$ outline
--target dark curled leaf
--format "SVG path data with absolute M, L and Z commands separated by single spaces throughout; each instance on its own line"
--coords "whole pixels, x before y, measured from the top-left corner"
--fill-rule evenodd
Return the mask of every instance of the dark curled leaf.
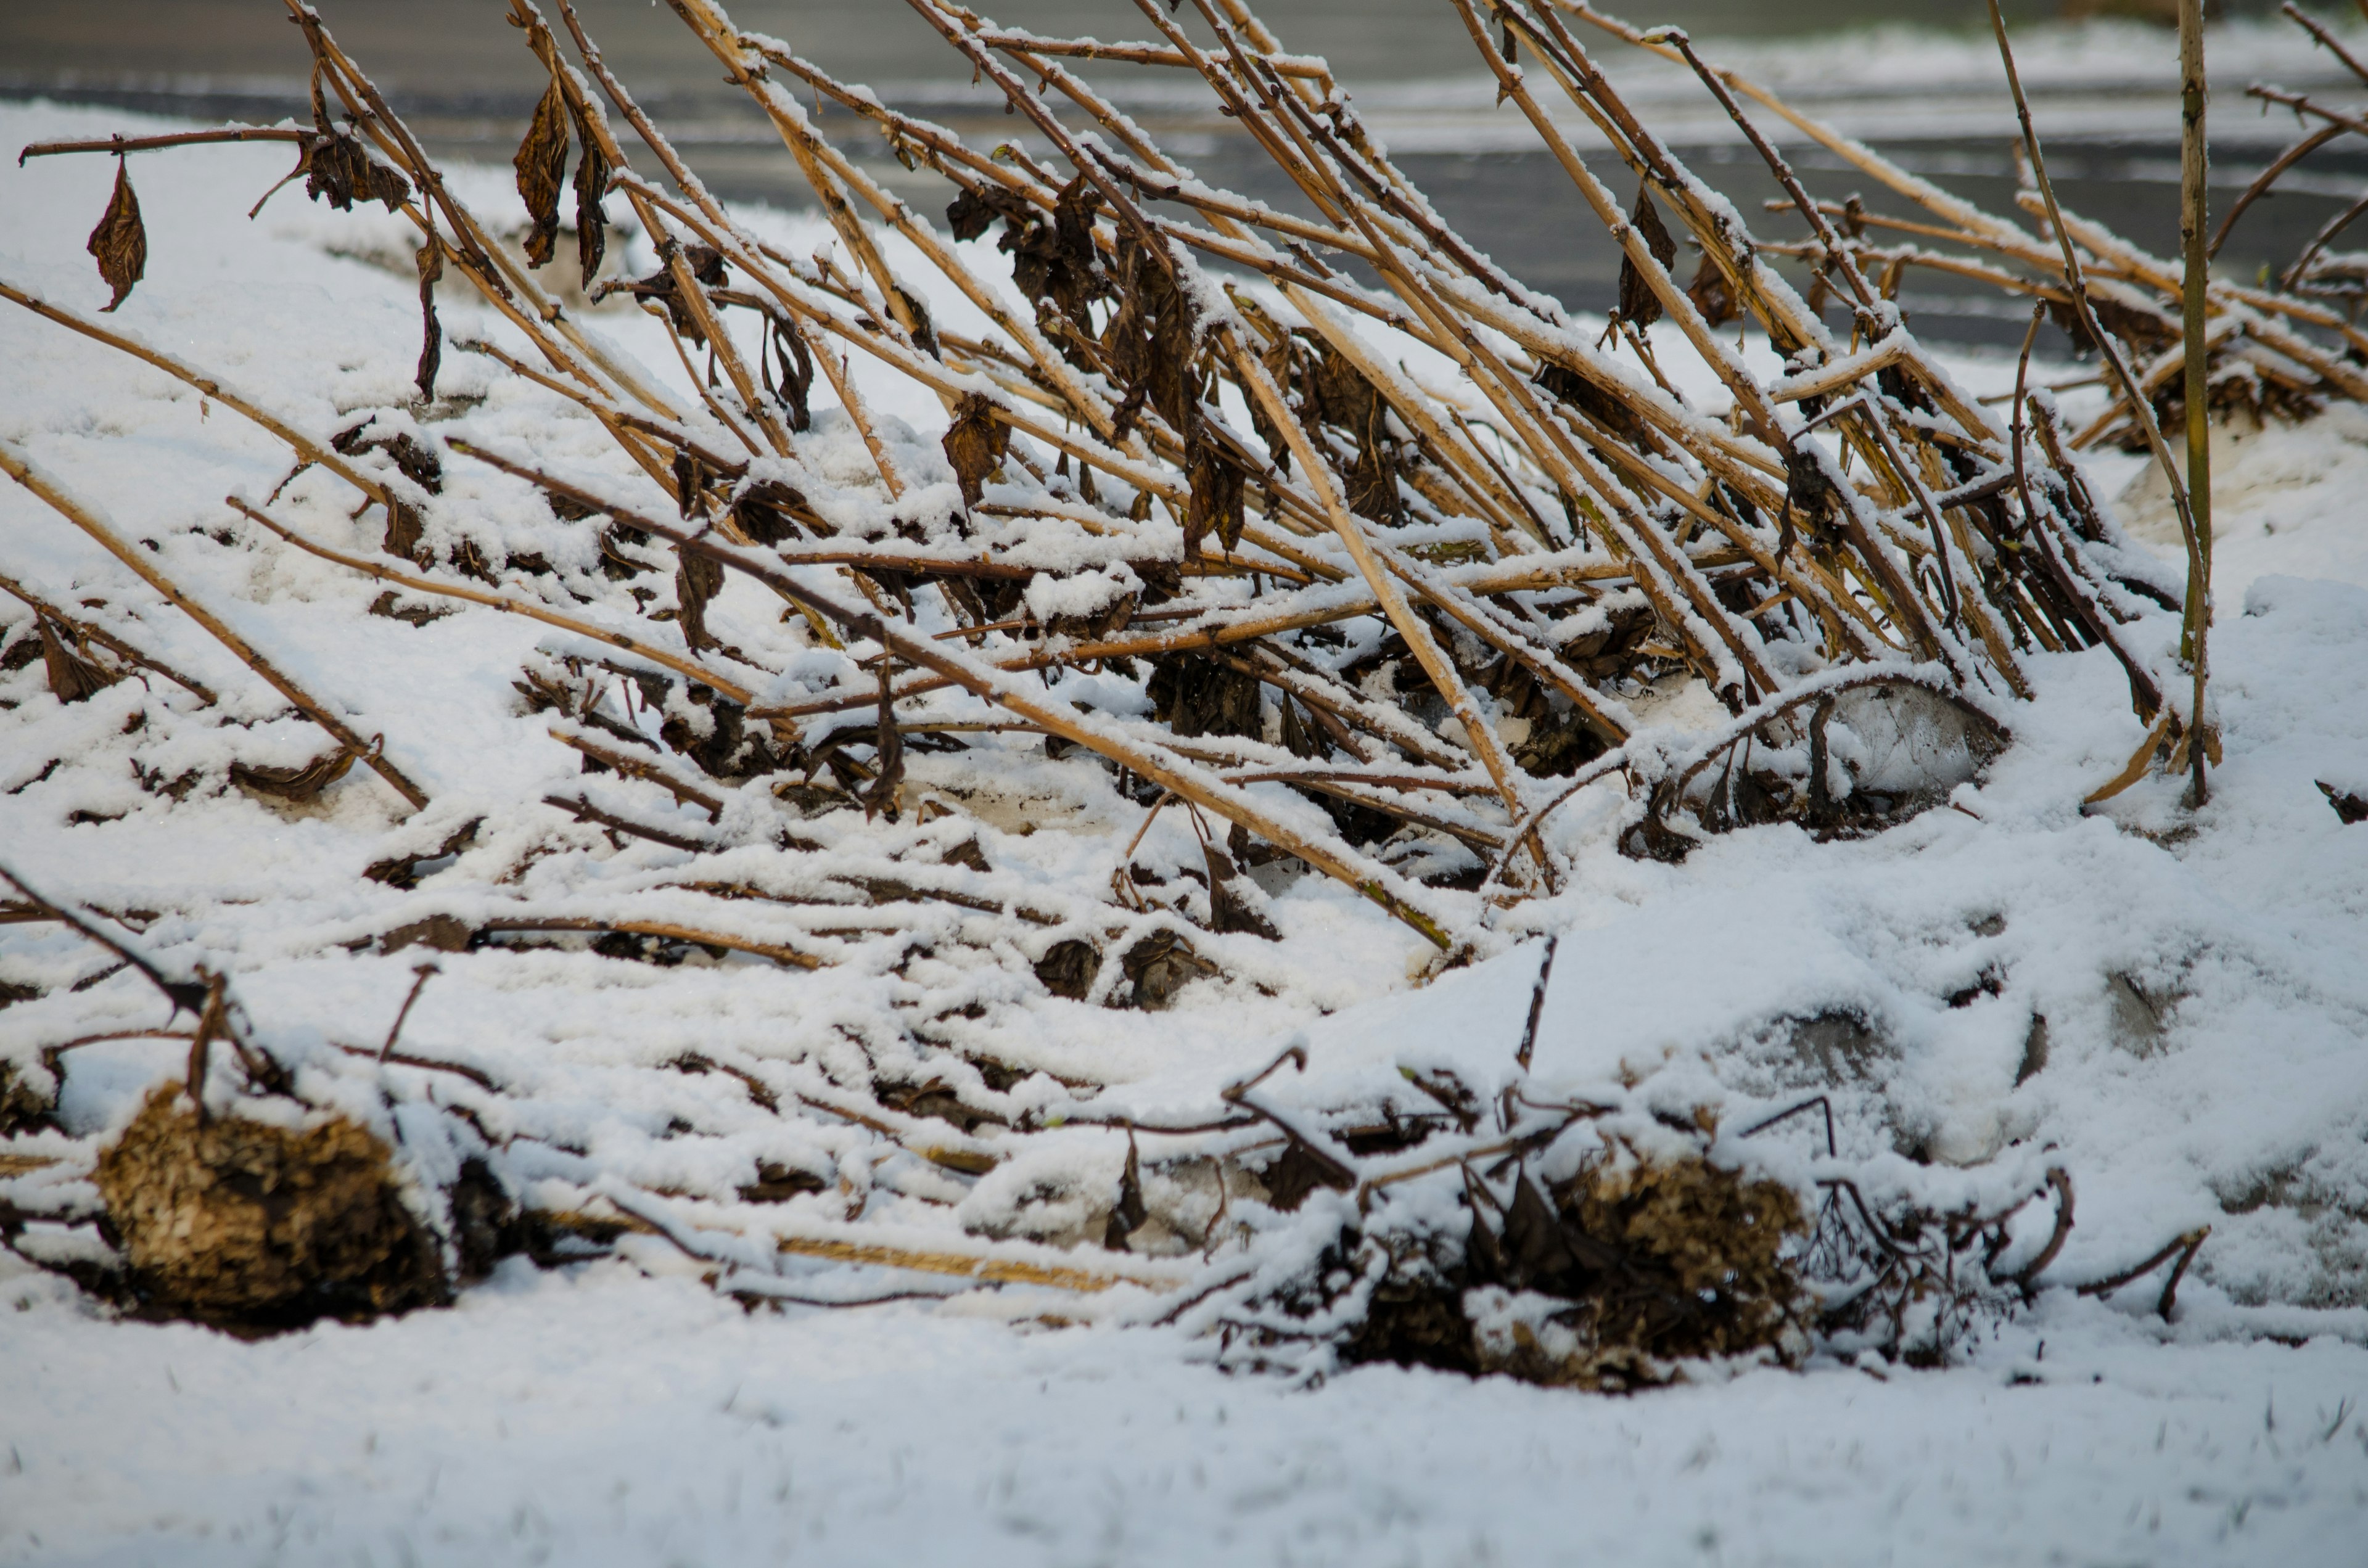
M 1831 480 L 1807 442 L 1797 442 L 1785 452 L 1787 483 L 1785 512 L 1779 548 L 1780 554 L 1792 547 L 1798 519 L 1807 518 L 1811 540 L 1822 541 L 1830 532 L 1832 514 L 1839 499 Z
M 298 767 L 256 766 L 233 762 L 230 772 L 234 782 L 255 791 L 298 803 L 309 801 L 345 776 L 359 755 L 349 749 L 342 748 Z
M 1133 1139 L 1130 1133 L 1127 1160 L 1123 1168 L 1117 1200 L 1106 1224 L 1102 1245 L 1110 1251 L 1127 1251 L 1129 1246 L 1128 1238 L 1146 1222 L 1149 1217 L 1140 1178 L 1139 1153 Z
M 878 660 L 879 703 L 876 734 L 875 778 L 861 795 L 868 821 L 876 812 L 884 814 L 892 824 L 900 814 L 902 787 L 905 774 L 904 743 L 894 719 L 891 687 L 893 661 L 884 652 Z M 884 646 L 884 627 L 878 630 Z
M 81 701 L 122 677 L 95 662 L 79 644 L 63 636 L 45 615 L 37 617 L 40 647 L 51 690 L 61 704 Z
M 965 187 L 946 209 L 946 216 L 950 230 L 956 241 L 969 241 L 982 236 L 996 219 L 998 212 L 976 191 Z
M 1000 464 L 1008 447 L 1009 428 L 995 416 L 994 404 L 983 393 L 965 393 L 955 407 L 953 422 L 942 443 L 944 453 L 954 470 L 967 507 L 978 505 L 984 483 Z
M 1073 937 L 1053 944 L 1032 968 L 1037 977 L 1051 994 L 1073 1000 L 1085 1000 L 1099 970 L 1100 955 L 1091 942 Z
M 1185 527 L 1185 552 L 1188 560 L 1200 554 L 1201 539 L 1213 528 L 1227 551 L 1236 550 L 1245 522 L 1244 473 L 1230 450 L 1203 426 L 1195 429 L 1188 461 L 1188 481 L 1190 492 Z
M 896 293 L 914 320 L 913 339 L 916 345 L 933 358 L 941 358 L 941 350 L 935 332 L 933 317 L 925 300 L 898 283 Z
M 1281 935 L 1243 896 L 1239 889 L 1239 872 L 1231 858 L 1210 842 L 1202 845 L 1208 875 L 1212 914 L 1211 927 L 1218 933 L 1247 933 L 1270 940 L 1281 940 Z
M 759 345 L 759 369 L 768 390 L 790 411 L 791 430 L 806 432 L 811 423 L 809 397 L 814 369 L 803 335 L 789 320 L 771 317 L 769 330 Z
M 2326 797 L 2342 823 L 2348 825 L 2368 822 L 2368 794 L 2342 790 L 2322 780 L 2315 780 L 2317 786 Z
M 372 418 L 368 416 L 331 437 L 332 449 L 347 457 L 370 450 L 386 454 L 404 475 L 430 494 L 441 494 L 441 464 L 435 451 L 406 433 L 386 434 L 378 430 Z M 422 546 L 425 521 L 416 508 L 397 497 L 392 506 L 382 546 L 391 554 L 427 564 Z
M 998 218 L 1009 226 L 1001 248 L 1014 249 L 1016 234 L 1039 221 L 1034 206 L 1020 196 L 999 186 L 984 186 L 974 188 L 965 187 L 946 210 L 949 225 L 959 241 L 979 238 Z
M 1706 253 L 1687 291 L 1690 299 L 1707 324 L 1717 328 L 1739 315 L 1739 308 L 1727 277 Z
M 686 521 L 697 520 L 707 514 L 706 467 L 696 455 L 687 451 L 677 452 L 673 464 L 673 475 L 677 491 L 679 516 Z
M 1542 366 L 1534 378 L 1535 383 L 1632 448 L 1647 443 L 1645 424 L 1628 403 L 1565 367 L 1549 362 Z
M 415 378 L 422 399 L 432 402 L 442 353 L 442 336 L 435 302 L 435 287 L 444 272 L 441 243 L 431 233 L 416 256 L 423 328 L 423 341 Z
M 1633 262 L 1623 257 L 1619 282 L 1619 307 L 1622 319 L 1640 328 L 1657 321 L 1662 313 L 1660 302 Z M 1635 230 L 1645 242 L 1648 252 L 1665 272 L 1675 262 L 1676 247 L 1650 196 L 1649 187 L 1642 184 L 1630 217 Z
M 555 78 L 539 102 L 526 134 L 513 159 L 517 187 L 532 223 L 524 246 L 529 264 L 539 268 L 552 258 L 559 224 L 559 197 L 565 172 L 568 149 L 568 113 L 564 97 Z
M 372 160 L 359 140 L 347 132 L 324 131 L 319 138 L 308 144 L 303 165 L 308 197 L 326 201 L 334 210 L 349 210 L 356 201 L 380 200 L 390 212 L 397 210 L 410 198 L 411 186 L 402 174 Z
M 580 275 L 587 289 L 602 264 L 605 253 L 607 222 L 602 199 L 612 171 L 602 150 L 581 114 L 575 119 L 580 156 L 574 177 Z
M 1159 722 L 1169 725 L 1178 738 L 1229 734 L 1258 739 L 1263 732 L 1260 681 L 1255 676 L 1195 653 L 1185 652 L 1159 656 L 1146 690 Z
M 147 254 L 147 242 L 138 203 L 121 158 L 109 203 L 86 243 L 86 250 L 96 258 L 100 275 L 113 290 L 113 298 L 104 311 L 112 312 L 122 303 L 143 276 Z
M 343 456 L 352 457 L 364 452 L 381 452 L 392 460 L 401 472 L 431 494 L 441 493 L 442 469 L 437 451 L 406 433 L 387 434 L 377 429 L 373 418 L 366 417 L 332 437 L 331 448 Z
M 777 481 L 763 481 L 748 484 L 732 498 L 731 516 L 743 532 L 757 544 L 775 545 L 794 538 L 809 527 L 819 536 L 828 531 L 799 491 Z
M 686 551 L 680 552 L 676 582 L 678 604 L 678 619 L 688 644 L 695 653 L 716 644 L 705 626 L 704 616 L 708 605 L 723 585 L 724 567 L 707 556 Z

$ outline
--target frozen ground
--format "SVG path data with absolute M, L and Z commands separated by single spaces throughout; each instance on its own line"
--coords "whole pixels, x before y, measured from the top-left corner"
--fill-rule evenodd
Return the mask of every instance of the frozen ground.
M 247 1344 L 193 1329 L 111 1323 L 55 1278 L 6 1264 L 0 1326 L 0 1560 L 47 1562 L 2359 1562 L 2368 1516 L 2368 827 L 2342 828 L 2313 781 L 2368 790 L 2368 451 L 2348 417 L 2265 437 L 2233 462 L 2217 676 L 2228 755 L 2211 809 L 2188 822 L 2171 783 L 2141 784 L 2100 815 L 2076 810 L 2139 738 L 2104 660 L 2035 660 L 2043 694 L 2016 716 L 2019 744 L 1954 804 L 1860 843 L 1814 846 L 1791 827 L 1732 834 L 1675 868 L 1622 859 L 1610 846 L 1620 801 L 1605 789 L 1556 819 L 1573 888 L 1523 918 L 1565 936 L 1539 1044 L 1540 1080 L 1585 1085 L 1643 1066 L 1748 1109 L 1788 1090 L 1768 1024 L 1841 1006 L 1880 1021 L 1890 1055 L 1841 1097 L 1846 1154 L 1905 1145 L 1944 1168 L 2052 1146 L 2080 1181 L 2080 1223 L 2058 1275 L 2107 1275 L 2194 1223 L 2215 1226 L 2169 1327 L 2151 1317 L 2151 1283 L 2100 1302 L 2057 1289 L 1939 1372 L 1818 1362 L 1620 1400 L 1373 1368 L 1302 1384 L 1214 1369 L 1206 1340 L 1140 1324 L 1125 1300 L 1085 1327 L 1039 1327 L 1044 1298 L 743 1313 L 658 1246 L 553 1275 L 513 1264 L 452 1310 Z M 504 686 L 535 637 L 360 619 L 369 586 L 206 540 L 226 488 L 268 491 L 283 464 L 258 435 L 147 371 L 14 310 L 0 319 L 0 435 L 70 478 L 323 685 L 359 697 L 432 767 L 438 801 L 507 803 L 575 773 L 566 753 L 519 752 Z M 299 1031 L 387 1017 L 410 980 L 406 957 L 349 957 L 338 944 L 413 907 L 354 879 L 389 818 L 365 789 L 291 822 L 234 794 L 170 811 L 91 768 L 29 782 L 67 726 L 120 722 L 103 696 L 72 710 L 32 696 L 0 722 L 0 844 L 40 884 L 174 912 L 150 939 L 233 961 L 256 1014 Z M 643 1106 L 602 1102 L 601 1077 L 683 1049 L 744 1050 L 791 1085 L 813 1017 L 872 1006 L 880 974 L 643 968 L 561 954 L 453 958 L 404 1038 L 536 1083 L 545 1114 L 643 1185 L 729 1182 L 767 1129 L 666 1141 Z M 155 259 L 123 325 L 264 392 L 318 429 L 345 409 L 398 397 L 416 341 L 409 283 L 370 263 L 371 223 L 313 212 L 287 192 L 251 230 L 238 214 L 283 166 L 277 148 L 135 163 Z M 1501 1057 L 1534 971 L 1533 943 L 1405 996 L 1410 943 L 1379 916 L 1304 881 L 1275 901 L 1282 957 L 1240 951 L 1282 984 L 1208 986 L 1156 1017 L 988 994 L 1024 1060 L 1123 1056 L 1134 1105 L 1177 1108 L 1305 1028 L 1318 1079 L 1444 1056 L 1472 1066 Z M 98 288 L 80 243 L 105 198 L 103 164 L 56 160 L 0 173 L 0 277 L 89 307 Z M 125 633 L 232 690 L 252 684 L 13 486 L 0 497 L 0 571 L 109 600 Z M 992 864 L 1046 891 L 1107 871 L 1111 824 L 1085 811 L 1070 833 L 983 832 Z M 117 1124 L 170 1052 L 78 1056 L 64 1110 L 86 1132 Z M 68 1018 L 154 1006 L 112 983 L 0 1012 L 0 1047 L 27 1047 Z M 0 145 L 118 128 L 120 116 L 0 108 Z M 444 654 L 398 695 L 355 676 L 426 645 Z M 35 942 L 6 953 L 51 983 L 75 957 Z M 497 437 L 531 414 L 496 402 L 467 416 Z M 962 1199 L 972 1220 L 1012 1200 L 988 1180 Z M 577 858 L 625 886 L 651 860 Z M 808 1278 L 813 1293 L 857 1293 L 845 1270 Z M 1987 392 L 2012 368 L 1968 363 L 1965 381 Z M 875 1212 L 912 1199 L 886 1166 Z M 122 820 L 69 825 L 67 811 L 97 804 Z

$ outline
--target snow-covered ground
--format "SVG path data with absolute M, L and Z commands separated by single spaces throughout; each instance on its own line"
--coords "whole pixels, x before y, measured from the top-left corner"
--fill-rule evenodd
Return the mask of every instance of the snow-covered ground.
M 2152 1317 L 2153 1281 L 2100 1301 L 2057 1288 L 1933 1372 L 1828 1358 L 1618 1399 L 1377 1367 L 1304 1382 L 1216 1369 L 1210 1344 L 1120 1301 L 1099 1323 L 1047 1327 L 1042 1297 L 743 1312 L 659 1244 L 552 1274 L 513 1261 L 450 1310 L 245 1343 L 194 1328 L 114 1323 L 57 1278 L 0 1261 L 0 1561 L 1308 1562 L 2361 1562 L 2368 1532 L 2368 830 L 2341 825 L 2315 782 L 2368 792 L 2368 444 L 2351 412 L 2261 437 L 2229 457 L 2214 674 L 2227 751 L 2211 807 L 2191 818 L 2162 779 L 2084 816 L 2079 801 L 2140 739 L 2107 659 L 2042 657 L 2013 749 L 1952 802 L 1873 839 L 1817 846 L 1789 825 L 1725 835 L 1674 868 L 1616 854 L 1617 790 L 1584 794 L 1554 823 L 1570 891 L 1521 911 L 1522 930 L 1565 932 L 1538 1041 L 1542 1081 L 1600 1082 L 1641 1067 L 1750 1108 L 1798 1081 L 1773 1026 L 1841 1008 L 1873 1023 L 1881 1047 L 1839 1098 L 1846 1153 L 1967 1165 L 2051 1148 L 2079 1182 L 2079 1222 L 2055 1276 L 2100 1278 L 2197 1223 L 2214 1226 L 2169 1325 Z M 174 382 L 11 307 L 0 323 L 0 436 L 96 498 L 309 680 L 371 711 L 450 812 L 507 809 L 576 775 L 563 748 L 520 749 L 506 686 L 539 637 L 484 616 L 420 628 L 358 616 L 373 585 L 210 539 L 226 490 L 268 494 L 286 467 L 272 442 Z M 292 821 L 233 792 L 168 811 L 121 778 L 32 776 L 72 725 L 121 725 L 106 692 L 72 710 L 33 695 L 0 720 L 0 857 L 42 888 L 167 912 L 148 939 L 232 964 L 255 1016 L 324 1036 L 393 1016 L 416 956 L 346 952 L 412 907 L 355 875 L 390 824 L 383 791 L 349 786 Z M 542 1114 L 646 1186 L 725 1182 L 775 1131 L 751 1114 L 717 1139 L 664 1139 L 666 1106 L 602 1104 L 603 1078 L 696 1049 L 745 1051 L 789 1073 L 804 1031 L 863 1014 L 889 986 L 876 971 L 638 966 L 553 953 L 450 956 L 404 1038 L 536 1085 Z M 1501 1059 L 1536 973 L 1534 942 L 1413 991 L 1405 931 L 1310 878 L 1273 900 L 1282 949 L 1239 937 L 1226 961 L 1271 983 L 1194 986 L 1159 1016 L 981 992 L 1022 1064 L 1123 1061 L 1136 1107 L 1176 1107 L 1304 1029 L 1314 1078 L 1422 1061 Z M 388 230 L 281 197 L 251 226 L 241 214 L 286 162 L 270 147 L 135 160 L 154 259 L 119 322 L 326 430 L 341 410 L 399 400 L 417 346 L 413 285 L 370 259 Z M 124 632 L 266 717 L 255 683 L 20 490 L 0 492 L 0 572 L 109 603 Z M 0 168 L 0 278 L 88 309 L 101 301 L 81 241 L 106 199 L 102 159 Z M 1080 812 L 1057 832 L 1018 820 L 979 833 L 996 870 L 1047 892 L 1107 875 L 1123 824 Z M 174 1060 L 146 1047 L 77 1052 L 61 1113 L 75 1131 L 115 1126 Z M 152 1019 L 154 1000 L 120 981 L 0 1010 L 0 1050 L 96 1008 Z M 0 106 L 0 146 L 121 128 L 119 115 Z M 63 939 L 13 939 L 5 958 L 48 984 L 93 958 Z M 496 438 L 539 416 L 506 391 L 463 417 Z M 658 367 L 670 351 L 630 315 L 599 324 Z M 488 527 L 529 526 L 515 492 L 484 486 Z M 640 850 L 569 871 L 632 886 Z M 936 407 L 882 386 L 883 409 L 930 429 Z M 1014 1199 L 994 1177 L 962 1200 L 973 1219 Z M 844 1268 L 805 1277 L 813 1294 L 861 1294 Z M 2009 381 L 2012 365 L 1965 363 L 1975 392 Z M 483 387 L 474 360 L 451 353 L 447 390 Z M 507 175 L 468 170 L 468 194 L 496 201 Z M 792 245 L 818 243 L 799 220 L 761 218 Z

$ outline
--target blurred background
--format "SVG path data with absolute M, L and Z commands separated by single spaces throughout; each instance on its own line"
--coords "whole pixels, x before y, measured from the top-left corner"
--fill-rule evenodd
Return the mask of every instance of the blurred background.
M 1577 309 L 1602 310 L 1613 301 L 1619 256 L 1511 107 L 1502 108 L 1449 0 L 1263 0 L 1257 8 L 1290 50 L 1326 56 L 1364 115 L 1452 222 L 1516 273 Z M 1979 0 L 1656 0 L 1627 19 L 1685 26 L 1705 52 L 1995 211 L 2013 210 L 2013 112 Z M 279 0 L 6 0 L 0 4 L 0 96 L 62 99 L 211 121 L 305 115 L 304 51 Z M 2011 0 L 2019 58 L 2064 199 L 2160 254 L 2176 252 L 2176 40 L 2160 19 L 2170 0 Z M 543 83 L 500 0 L 318 0 L 329 26 L 438 155 L 505 165 Z M 613 66 L 710 182 L 728 197 L 798 207 L 810 199 L 768 124 L 661 0 L 577 0 L 578 13 Z M 903 0 L 734 0 L 734 17 L 903 108 L 953 126 L 976 143 L 1032 140 Z M 2352 77 L 2268 5 L 2229 4 L 2213 35 L 2214 196 L 2227 201 L 2294 133 L 2289 116 L 2264 117 L 2241 93 L 2255 79 L 2357 99 Z M 1778 189 L 1694 79 L 1583 26 L 1582 39 L 1663 138 L 1734 196 L 1768 238 L 1797 238 L 1798 220 L 1750 210 Z M 1294 206 L 1288 180 L 1212 112 L 1206 91 L 1177 73 L 1098 65 L 1088 72 L 1207 180 Z M 2292 256 L 2320 223 L 2356 197 L 2368 165 L 2323 153 L 2248 215 L 2221 264 L 2241 277 Z M 2019 341 L 2026 313 L 2011 301 L 1919 271 L 1903 301 L 1926 336 L 1966 345 Z M 996 21 L 1054 35 L 1142 40 L 1155 30 L 1132 0 L 996 0 Z M 889 160 L 867 127 L 836 112 L 823 125 L 909 199 L 943 204 L 943 187 Z M 1828 153 L 1783 140 L 1813 191 L 1840 199 L 1866 184 Z M 2348 6 L 2323 11 L 2328 24 L 2357 33 L 2359 16 Z M 1180 20 L 1205 37 L 1189 4 Z

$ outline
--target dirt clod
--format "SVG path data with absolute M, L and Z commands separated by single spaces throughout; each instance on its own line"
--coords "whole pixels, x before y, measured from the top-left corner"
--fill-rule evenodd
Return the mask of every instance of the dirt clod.
M 128 1263 L 132 1291 L 149 1312 L 248 1331 L 293 1327 L 324 1316 L 364 1318 L 445 1301 L 450 1293 L 433 1238 L 400 1199 L 384 1145 L 354 1121 L 335 1115 L 298 1131 L 233 1115 L 204 1123 L 176 1088 L 155 1090 L 131 1126 L 99 1157 L 94 1177 Z

